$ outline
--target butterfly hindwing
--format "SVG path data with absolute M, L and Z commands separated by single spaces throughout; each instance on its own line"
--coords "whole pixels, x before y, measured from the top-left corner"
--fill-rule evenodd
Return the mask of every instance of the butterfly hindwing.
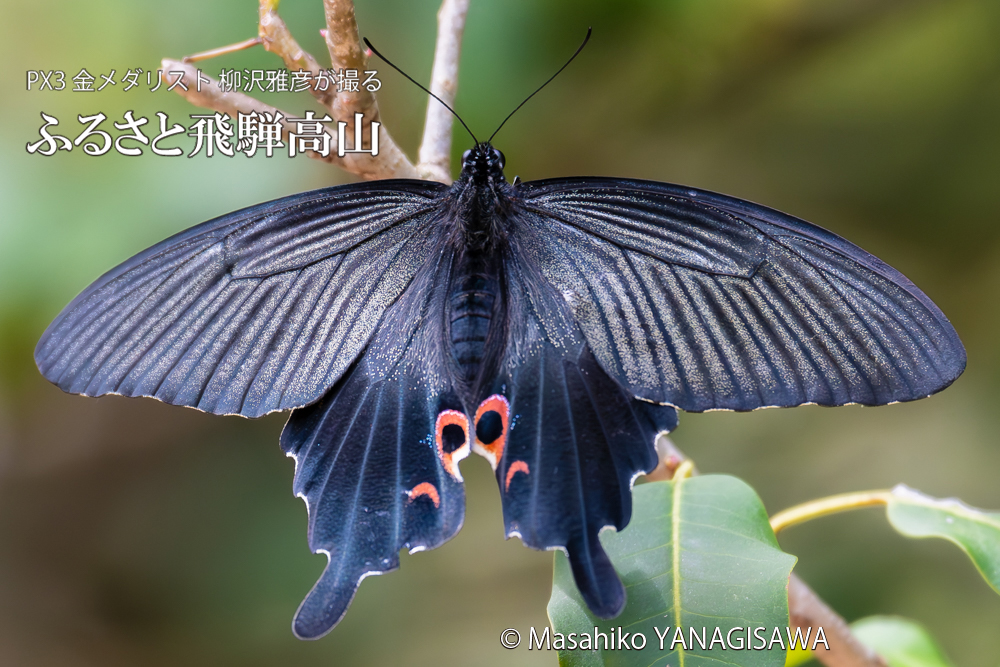
M 581 178 L 529 182 L 518 189 L 524 211 L 517 217 L 522 248 L 565 299 L 602 366 L 635 395 L 691 411 L 715 409 L 749 410 L 765 406 L 879 404 L 922 398 L 948 386 L 965 368 L 965 351 L 952 326 L 938 308 L 905 277 L 870 254 L 831 233 L 796 218 L 742 200 L 667 184 L 619 179 Z
M 625 591 L 597 536 L 606 525 L 621 529 L 627 524 L 631 513 L 631 485 L 637 475 L 655 468 L 657 459 L 653 445 L 658 432 L 671 430 L 677 423 L 674 409 L 637 401 L 602 370 L 560 299 L 530 268 L 514 260 L 509 273 L 510 341 L 496 386 L 497 393 L 486 398 L 475 412 L 477 450 L 494 463 L 508 535 L 518 534 L 526 545 L 541 549 L 564 548 L 568 554 L 576 583 L 591 610 L 604 618 L 618 614 L 625 603 Z
M 299 637 L 312 638 L 323 635 L 341 619 L 363 578 L 398 568 L 401 547 L 412 551 L 435 548 L 450 538 L 461 528 L 464 512 L 464 494 L 458 462 L 469 453 L 473 436 L 471 423 L 440 365 L 443 324 L 441 305 L 447 288 L 448 252 L 436 264 L 421 273 L 400 300 L 390 308 L 374 339 L 359 360 L 319 403 L 294 411 L 281 437 L 282 448 L 296 460 L 295 493 L 306 500 L 309 516 L 309 541 L 312 551 L 328 554 L 329 562 L 324 572 L 299 609 L 293 627 Z
M 104 275 L 67 306 L 42 336 L 34 354 L 41 373 L 66 391 L 94 396 L 111 393 L 132 396 L 147 396 L 220 414 L 239 414 L 250 417 L 305 405 L 318 399 L 343 374 L 370 339 L 386 308 L 397 299 L 436 244 L 442 228 L 437 222 L 441 184 L 414 181 L 386 181 L 318 190 L 251 207 L 196 226 L 146 250 Z

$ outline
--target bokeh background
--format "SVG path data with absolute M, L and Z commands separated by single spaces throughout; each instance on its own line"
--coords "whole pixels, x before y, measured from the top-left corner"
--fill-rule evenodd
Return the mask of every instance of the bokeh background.
M 156 241 L 204 219 L 271 198 L 349 180 L 345 174 L 313 160 L 86 156 L 79 149 L 47 158 L 25 153 L 47 111 L 75 136 L 76 114 L 166 113 L 183 123 L 196 110 L 173 93 L 116 90 L 91 93 L 25 91 L 25 70 L 123 71 L 252 37 L 257 23 L 254 0 L 175 0 L 168 2 L 38 0 L 3 4 L 0 122 L 0 665 L 342 665 L 556 664 L 556 655 L 500 648 L 501 630 L 545 625 L 552 557 L 504 540 L 497 490 L 484 459 L 464 461 L 468 498 L 466 526 L 456 539 L 436 551 L 403 557 L 401 571 L 366 580 L 341 626 L 320 642 L 298 642 L 290 632 L 291 615 L 326 563 L 306 548 L 306 507 L 291 495 L 292 462 L 277 447 L 283 416 L 254 421 L 210 416 L 145 400 L 65 396 L 37 375 L 31 352 L 44 327 L 74 295 L 102 272 Z M 683 415 L 675 439 L 703 471 L 735 473 L 756 487 L 771 512 L 819 495 L 905 483 L 937 496 L 959 496 L 975 506 L 1000 509 L 1000 348 L 1000 2 L 980 0 L 473 0 L 464 45 L 457 108 L 475 130 L 486 135 L 521 99 L 556 69 L 592 25 L 595 37 L 576 63 L 511 121 L 495 141 L 507 156 L 508 176 L 614 175 L 678 182 L 758 201 L 814 221 L 858 243 L 910 276 L 949 315 L 969 349 L 969 369 L 950 390 L 922 402 L 878 408 L 804 408 L 743 414 Z M 996 666 L 1000 655 L 1000 600 L 952 544 L 899 538 L 876 510 L 816 521 L 782 535 L 782 546 L 799 557 L 798 572 L 848 620 L 875 613 L 901 614 L 924 622 L 959 666 Z M 429 79 L 437 4 L 434 0 L 357 0 L 360 30 L 420 81 Z M 405 150 L 415 155 L 426 103 L 421 92 L 383 66 L 382 118 Z M 285 0 L 280 10 L 301 43 L 322 60 L 320 0 Z M 278 68 L 277 58 L 258 49 L 207 63 L 213 76 L 223 67 Z M 314 107 L 308 95 L 281 94 L 269 100 L 293 113 Z M 471 140 L 457 130 L 456 157 Z

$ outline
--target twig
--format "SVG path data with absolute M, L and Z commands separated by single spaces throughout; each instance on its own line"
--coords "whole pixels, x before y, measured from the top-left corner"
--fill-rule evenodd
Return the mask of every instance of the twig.
M 280 56 L 290 70 L 304 69 L 310 72 L 314 78 L 320 73 L 321 67 L 316 59 L 300 47 L 277 12 L 278 0 L 261 0 L 259 4 L 259 38 L 265 49 Z M 334 86 L 328 86 L 325 90 L 310 85 L 310 91 L 318 101 L 332 113 L 336 90 Z
M 668 481 L 672 479 L 680 465 L 686 461 L 690 461 L 673 443 L 671 439 L 664 433 L 657 437 L 655 445 L 659 460 L 657 467 L 645 476 L 648 481 Z M 697 474 L 697 470 L 692 467 L 691 474 Z
M 814 653 L 816 659 L 828 667 L 887 667 L 884 660 L 863 644 L 853 635 L 845 620 L 822 601 L 812 589 L 793 573 L 789 577 L 788 597 L 790 624 L 803 630 L 803 635 L 809 627 L 814 637 L 817 628 L 822 627 L 830 648 L 826 651 L 820 643 Z M 688 469 L 684 464 L 690 461 L 665 435 L 657 439 L 656 446 L 660 459 L 660 464 L 646 479 L 670 479 L 675 472 L 687 473 Z M 690 475 L 698 474 L 691 466 Z M 665 476 L 669 470 L 672 476 Z
M 342 158 L 336 155 L 337 137 L 330 133 L 333 150 L 327 158 L 309 151 L 310 156 L 335 165 L 364 179 L 403 178 L 419 178 L 416 169 L 382 125 L 379 130 L 379 155 L 375 156 L 365 153 L 348 153 Z M 326 40 L 332 56 L 334 69 L 356 69 L 362 72 L 366 66 L 364 53 L 361 49 L 352 0 L 324 0 L 327 18 Z M 277 0 L 260 0 L 259 39 L 266 49 L 280 56 L 291 70 L 305 69 L 316 75 L 322 70 L 318 62 L 298 45 L 277 13 Z M 362 88 L 357 92 L 343 92 L 316 90 L 311 86 L 314 96 L 329 110 L 334 122 L 347 122 L 347 136 L 354 137 L 354 112 L 362 113 L 365 121 L 363 129 L 364 143 L 370 145 L 371 122 L 380 122 L 374 94 Z M 237 113 L 265 112 L 274 113 L 279 110 L 250 96 L 235 92 L 223 92 L 213 78 L 198 91 L 178 86 L 175 90 L 192 104 L 236 117 Z M 191 65 L 170 59 L 163 59 L 164 72 L 184 70 L 187 80 L 195 80 L 197 73 Z M 296 129 L 288 123 L 283 123 L 283 134 L 286 140 L 289 130 Z M 231 52 L 228 46 L 219 52 Z
M 807 502 L 782 511 L 771 517 L 770 521 L 772 529 L 776 534 L 785 528 L 817 518 L 836 513 L 880 505 L 886 505 L 892 498 L 892 492 L 888 490 L 872 491 L 840 494 Z
M 352 69 L 362 73 L 367 68 L 367 60 L 360 39 L 352 0 L 323 0 L 327 27 L 324 34 L 333 69 Z M 419 174 L 405 155 L 391 139 L 385 128 L 380 128 L 380 154 L 376 157 L 361 153 L 345 155 L 346 169 L 367 179 L 391 178 L 420 178 Z M 335 120 L 348 122 L 348 136 L 353 136 L 354 113 L 361 113 L 369 127 L 363 130 L 365 142 L 370 141 L 370 122 L 381 120 L 375 95 L 362 86 L 356 91 L 342 91 L 337 93 L 332 106 L 332 114 Z
M 183 57 L 182 61 L 186 63 L 198 62 L 240 51 L 262 44 L 262 38 L 259 36 L 241 42 L 212 49 Z
M 461 44 L 469 4 L 469 0 L 444 0 L 437 14 L 438 30 L 430 87 L 432 92 L 453 108 L 458 84 L 458 73 Z M 422 142 L 419 151 L 417 170 L 421 177 L 451 183 L 450 160 L 452 138 L 453 116 L 445 107 L 436 100 L 429 98 Z

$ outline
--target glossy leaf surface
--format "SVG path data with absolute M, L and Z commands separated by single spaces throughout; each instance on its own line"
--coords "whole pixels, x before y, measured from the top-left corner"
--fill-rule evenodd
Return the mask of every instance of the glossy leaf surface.
M 562 554 L 556 554 L 554 585 L 548 609 L 554 631 L 568 638 L 559 656 L 561 665 L 666 665 L 692 667 L 718 664 L 720 660 L 742 666 L 784 665 L 785 653 L 775 642 L 773 650 L 734 650 L 737 645 L 747 646 L 747 627 L 751 628 L 751 644 L 759 645 L 762 640 L 753 638 L 754 630 L 768 642 L 778 627 L 787 646 L 787 580 L 796 558 L 780 551 L 760 499 L 746 483 L 729 476 L 709 475 L 673 482 L 656 482 L 635 487 L 632 523 L 621 533 L 604 532 L 601 539 L 626 587 L 628 602 L 623 614 L 609 622 L 591 616 L 575 588 L 567 560 Z M 569 633 L 576 633 L 577 646 L 586 644 L 583 635 L 591 635 L 591 648 L 570 649 Z M 595 632 L 609 635 L 608 643 L 598 635 L 599 650 L 592 647 Z M 643 650 L 632 648 L 644 643 L 636 635 L 646 638 Z M 705 649 L 697 640 L 704 637 Z
M 899 484 L 893 491 L 887 510 L 889 521 L 901 533 L 910 537 L 941 537 L 958 545 L 972 560 L 976 567 L 992 588 L 1000 594 L 1000 512 L 989 512 L 972 507 L 956 499 L 936 499 Z

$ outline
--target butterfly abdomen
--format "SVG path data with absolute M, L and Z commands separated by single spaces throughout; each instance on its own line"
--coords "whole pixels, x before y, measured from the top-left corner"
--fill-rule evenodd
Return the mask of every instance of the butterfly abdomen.
M 470 382 L 475 379 L 484 356 L 486 342 L 492 322 L 497 290 L 496 281 L 489 276 L 481 274 L 466 275 L 451 296 L 450 341 L 454 357 L 459 366 L 466 381 Z

